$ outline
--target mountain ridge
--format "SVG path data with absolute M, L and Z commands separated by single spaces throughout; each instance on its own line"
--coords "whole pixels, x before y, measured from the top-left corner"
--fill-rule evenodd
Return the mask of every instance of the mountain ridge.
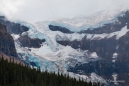
M 14 21 L 4 20 L 0 17 L 0 22 L 1 22 L 7 25 L 7 29 L 14 39 L 15 44 L 18 55 L 18 57 L 25 61 L 31 66 L 40 66 L 43 72 L 46 68 L 47 66 L 48 71 L 58 71 L 58 70 L 63 73 L 70 73 L 71 77 L 75 77 L 77 78 L 79 77 L 88 78 L 88 80 L 96 80 L 95 77 L 98 77 L 98 81 L 105 82 L 105 80 L 98 76 L 101 76 L 103 76 L 103 78 L 111 78 L 112 74 L 116 72 L 121 76 L 121 74 L 124 74 L 128 76 L 128 60 L 129 62 L 128 54 L 129 48 L 128 50 L 129 41 L 128 43 L 129 33 L 129 12 L 128 10 L 123 13 L 124 12 L 120 13 L 117 14 L 121 16 L 114 16 L 115 20 L 111 23 L 109 18 L 109 20 L 106 24 L 102 21 L 100 26 L 96 28 L 91 26 L 92 30 L 85 28 L 84 28 L 80 30 L 82 32 L 77 32 L 77 30 L 70 32 L 71 30 L 68 26 L 64 27 L 65 23 L 63 26 L 59 23 L 59 24 L 55 20 L 56 24 L 51 24 L 54 23 L 49 21 L 47 22 L 40 22 L 36 23 L 33 25 L 26 22 L 20 21 Z M 125 70 L 119 71 L 123 66 L 125 66 Z M 108 69 L 112 69 L 113 70 L 109 71 L 108 70 L 109 74 L 106 75 Z M 126 77 L 119 77 L 121 78 L 119 79 L 123 79 Z M 75 29 L 77 28 L 73 28 L 71 29 Z M 97 65 L 99 66 L 95 66 L 95 64 Z M 102 62 L 105 61 L 105 63 Z

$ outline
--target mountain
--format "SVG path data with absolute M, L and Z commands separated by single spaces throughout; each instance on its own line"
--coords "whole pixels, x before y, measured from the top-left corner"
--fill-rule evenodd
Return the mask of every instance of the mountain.
M 15 47 L 13 38 L 7 31 L 6 26 L 0 23 L 0 51 L 4 52 L 5 54 L 13 57 L 17 57 L 17 55 Z
M 8 32 L 6 26 L 0 23 L 0 58 L 3 57 L 3 59 L 7 60 L 6 59 L 9 61 L 13 61 L 12 62 L 14 61 L 16 63 L 20 63 L 24 65 L 25 65 L 18 57 L 15 46 L 13 38 Z
M 125 10 L 121 9 L 123 10 L 107 11 L 102 11 L 94 14 L 88 17 L 80 17 L 69 19 L 61 19 L 53 21 L 47 21 L 39 22 L 32 24 L 23 21 L 17 20 L 9 20 L 3 16 L 0 17 L 0 22 L 5 25 L 6 25 L 8 33 L 13 37 L 18 57 L 19 58 L 23 61 L 31 66 L 38 67 L 39 65 L 43 72 L 46 69 L 51 72 L 53 71 L 57 72 L 58 70 L 63 73 L 70 73 L 68 74 L 72 77 L 80 78 L 79 77 L 86 79 L 88 81 L 99 81 L 106 84 L 106 80 L 114 80 L 111 75 L 117 74 L 119 80 L 125 80 L 125 83 L 118 83 L 122 85 L 128 84 L 129 76 L 129 47 L 128 49 L 129 43 L 129 11 Z

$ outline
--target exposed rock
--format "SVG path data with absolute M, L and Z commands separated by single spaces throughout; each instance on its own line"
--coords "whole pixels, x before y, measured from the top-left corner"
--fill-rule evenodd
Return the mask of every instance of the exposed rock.
M 0 17 L 0 22 L 5 25 L 6 25 L 7 29 L 7 31 L 11 34 L 20 34 L 24 32 L 29 30 L 29 28 L 24 26 L 17 23 L 11 22 L 7 20 L 5 20 L 7 19 L 3 16 Z
M 64 33 L 74 33 L 68 29 L 64 27 L 58 26 L 49 25 L 49 29 L 53 31 L 60 31 Z
M 15 48 L 14 41 L 12 37 L 7 31 L 6 26 L 0 23 L 0 51 L 4 52 L 5 54 L 10 56 L 17 57 L 16 49 Z
M 17 39 L 19 40 L 22 47 L 27 47 L 32 48 L 30 47 L 36 48 L 40 48 L 42 43 L 46 41 L 44 39 L 42 40 L 36 38 L 34 39 L 29 38 L 31 37 L 25 36 L 19 36 L 21 37 Z

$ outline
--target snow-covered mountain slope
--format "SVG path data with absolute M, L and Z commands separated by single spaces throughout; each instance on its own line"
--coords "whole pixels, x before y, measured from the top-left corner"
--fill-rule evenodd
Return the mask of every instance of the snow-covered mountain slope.
M 41 66 L 39 67 L 43 70 L 41 71 L 45 71 L 46 69 L 51 72 L 57 72 L 58 70 L 63 73 L 69 73 L 71 77 L 81 78 L 81 77 L 89 81 L 93 78 L 88 77 L 85 75 L 73 74 L 75 73 L 69 72 L 67 71 L 69 67 L 73 67 L 77 64 L 81 64 L 86 63 L 93 60 L 93 59 L 98 60 L 100 59 L 95 52 L 91 53 L 87 50 L 83 51 L 79 49 L 74 49 L 70 46 L 67 46 L 65 47 L 57 43 L 56 41 L 58 34 L 65 36 L 65 35 L 66 34 L 57 31 L 56 33 L 52 31 L 47 28 L 42 29 L 36 26 L 37 25 L 32 25 L 28 23 L 21 21 L 15 21 L 15 23 L 20 23 L 20 24 L 25 26 L 29 28 L 30 29 L 26 32 L 24 32 L 20 35 L 21 34 L 11 34 L 14 39 L 17 52 L 20 58 L 25 61 L 29 63 L 30 65 L 35 66 Z M 33 39 L 37 38 L 40 39 L 44 39 L 47 41 L 43 43 L 42 43 L 40 48 L 26 47 L 22 47 L 20 42 L 19 41 L 20 36 L 28 36 Z M 72 41 L 73 40 L 77 38 L 76 34 L 75 32 L 75 34 L 67 34 L 66 37 L 70 37 L 68 39 L 71 37 L 73 37 Z M 101 78 L 100 76 L 100 80 L 105 83 L 107 83 Z M 92 73 L 91 76 L 91 77 L 95 77 Z M 36 65 L 32 65 L 33 61 L 35 64 Z M 83 34 L 82 37 L 80 39 L 85 36 Z M 80 36 L 79 33 L 78 36 Z M 71 36 L 69 35 L 73 35 Z M 75 35 L 76 37 L 74 37 Z
M 106 68 L 109 69 L 108 66 L 104 67 L 99 62 L 100 60 L 103 61 L 111 61 L 103 64 L 106 65 L 113 61 L 113 63 L 121 61 L 121 54 L 123 54 L 124 50 L 129 50 L 124 48 L 126 44 L 128 47 L 128 41 L 124 40 L 128 38 L 129 21 L 128 20 L 129 12 L 125 10 L 118 10 L 116 11 L 103 11 L 92 15 L 88 17 L 79 17 L 71 19 L 63 19 L 52 21 L 47 21 L 39 22 L 32 24 L 23 21 L 17 20 L 13 20 L 12 22 L 14 23 L 9 23 L 9 21 L 5 20 L 0 20 L 6 24 L 7 24 L 8 30 L 14 39 L 16 48 L 19 58 L 20 58 L 27 63 L 32 66 L 40 66 L 43 72 L 46 69 L 51 72 L 53 71 L 57 72 L 58 70 L 63 73 L 68 73 L 73 77 L 83 77 L 83 78 L 88 80 L 105 82 L 106 81 L 94 73 L 102 74 L 101 71 L 97 71 L 97 69 L 101 69 L 105 68 L 104 70 L 101 70 L 105 72 Z M 96 69 L 94 62 L 98 62 L 99 65 Z M 88 31 L 85 33 L 81 33 L 81 31 Z M 13 32 L 15 31 L 11 28 L 15 28 L 17 31 Z M 72 32 L 66 33 L 62 31 L 68 32 L 66 31 L 70 31 Z M 86 69 L 83 65 L 87 65 Z M 94 68 L 90 70 L 90 66 L 91 68 L 93 67 Z M 114 67 L 111 69 L 115 70 Z M 51 27 L 50 29 L 50 25 L 52 25 Z M 91 76 L 87 75 L 91 74 Z M 91 29 L 90 31 L 88 30 Z M 123 50 L 122 52 L 120 51 Z M 120 61 L 119 59 L 120 56 Z
M 125 12 L 127 9 L 118 9 L 116 10 L 112 10 L 114 11 L 109 10 L 103 11 L 96 13 L 93 14 L 89 16 L 85 17 L 78 17 L 70 19 L 60 19 L 56 21 L 53 21 L 49 24 L 51 25 L 64 27 L 70 30 L 70 31 L 77 32 L 84 30 L 91 29 L 91 31 L 94 27 L 95 28 L 105 25 L 103 24 L 113 23 L 113 22 L 118 20 L 116 19 L 120 16 L 123 16 Z
M 66 34 L 57 31 L 57 33 L 50 31 L 49 30 L 44 32 L 44 30 L 40 30 L 40 29 L 36 27 L 31 28 L 29 27 L 30 28 L 28 32 L 23 32 L 21 35 L 23 36 L 27 34 L 29 34 L 27 35 L 33 39 L 35 38 L 44 39 L 46 40 L 46 42 L 42 44 L 40 48 L 35 48 L 21 47 L 18 41 L 19 35 L 13 34 L 12 35 L 15 41 L 16 45 L 17 52 L 22 54 L 23 53 L 29 53 L 24 55 L 26 55 L 30 54 L 33 55 L 35 55 L 31 57 L 33 58 L 30 57 L 29 58 L 30 61 L 37 62 L 34 60 L 38 58 L 41 59 L 37 61 L 39 61 L 38 66 L 40 66 L 42 70 L 43 69 L 45 70 L 46 66 L 47 67 L 49 71 L 57 71 L 59 67 L 60 68 L 62 68 L 59 70 L 64 72 L 64 69 L 66 73 L 67 69 L 65 69 L 69 66 L 73 66 L 72 67 L 79 63 L 85 63 L 89 61 L 88 59 L 91 58 L 96 58 L 96 55 L 94 55 L 86 50 L 87 51 L 78 50 L 80 49 L 76 50 L 74 49 L 69 46 L 65 47 L 61 45 L 56 42 L 56 38 L 58 35 L 58 34 L 66 36 L 64 35 Z M 44 64 L 40 64 L 42 60 L 41 61 L 42 58 L 44 62 L 45 60 L 47 61 L 42 63 Z M 58 67 L 51 68 L 52 65 L 54 66 L 54 65 Z M 73 37 L 77 34 L 74 35 L 73 33 Z M 75 38 L 77 37 L 73 38 L 74 41 Z M 36 56 L 34 59 L 33 57 L 35 56 Z M 71 35 L 70 33 L 68 36 Z M 25 59 L 27 58 L 22 58 Z M 73 61 L 75 62 L 70 62 Z M 50 64 L 49 62 L 50 60 Z M 50 65 L 50 69 L 49 67 Z

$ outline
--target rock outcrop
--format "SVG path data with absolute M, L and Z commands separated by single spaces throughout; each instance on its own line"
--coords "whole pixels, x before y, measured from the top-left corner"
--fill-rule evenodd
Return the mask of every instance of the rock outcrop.
M 0 17 L 0 22 L 5 25 L 6 25 L 7 29 L 7 31 L 11 34 L 20 34 L 24 32 L 29 30 L 29 28 L 17 23 L 11 22 L 4 17 L 5 16 L 1 17 L 3 16 Z
M 15 47 L 14 41 L 12 36 L 7 32 L 7 30 L 6 26 L 0 23 L 0 51 L 1 51 L 7 55 L 10 56 L 17 57 L 17 53 Z
M 26 36 L 21 36 L 17 39 L 19 40 L 22 47 L 27 47 L 32 48 L 30 47 L 36 48 L 40 48 L 42 43 L 46 41 L 43 39 L 42 40 L 40 39 L 34 38 L 36 39 L 31 39 L 30 37 Z

